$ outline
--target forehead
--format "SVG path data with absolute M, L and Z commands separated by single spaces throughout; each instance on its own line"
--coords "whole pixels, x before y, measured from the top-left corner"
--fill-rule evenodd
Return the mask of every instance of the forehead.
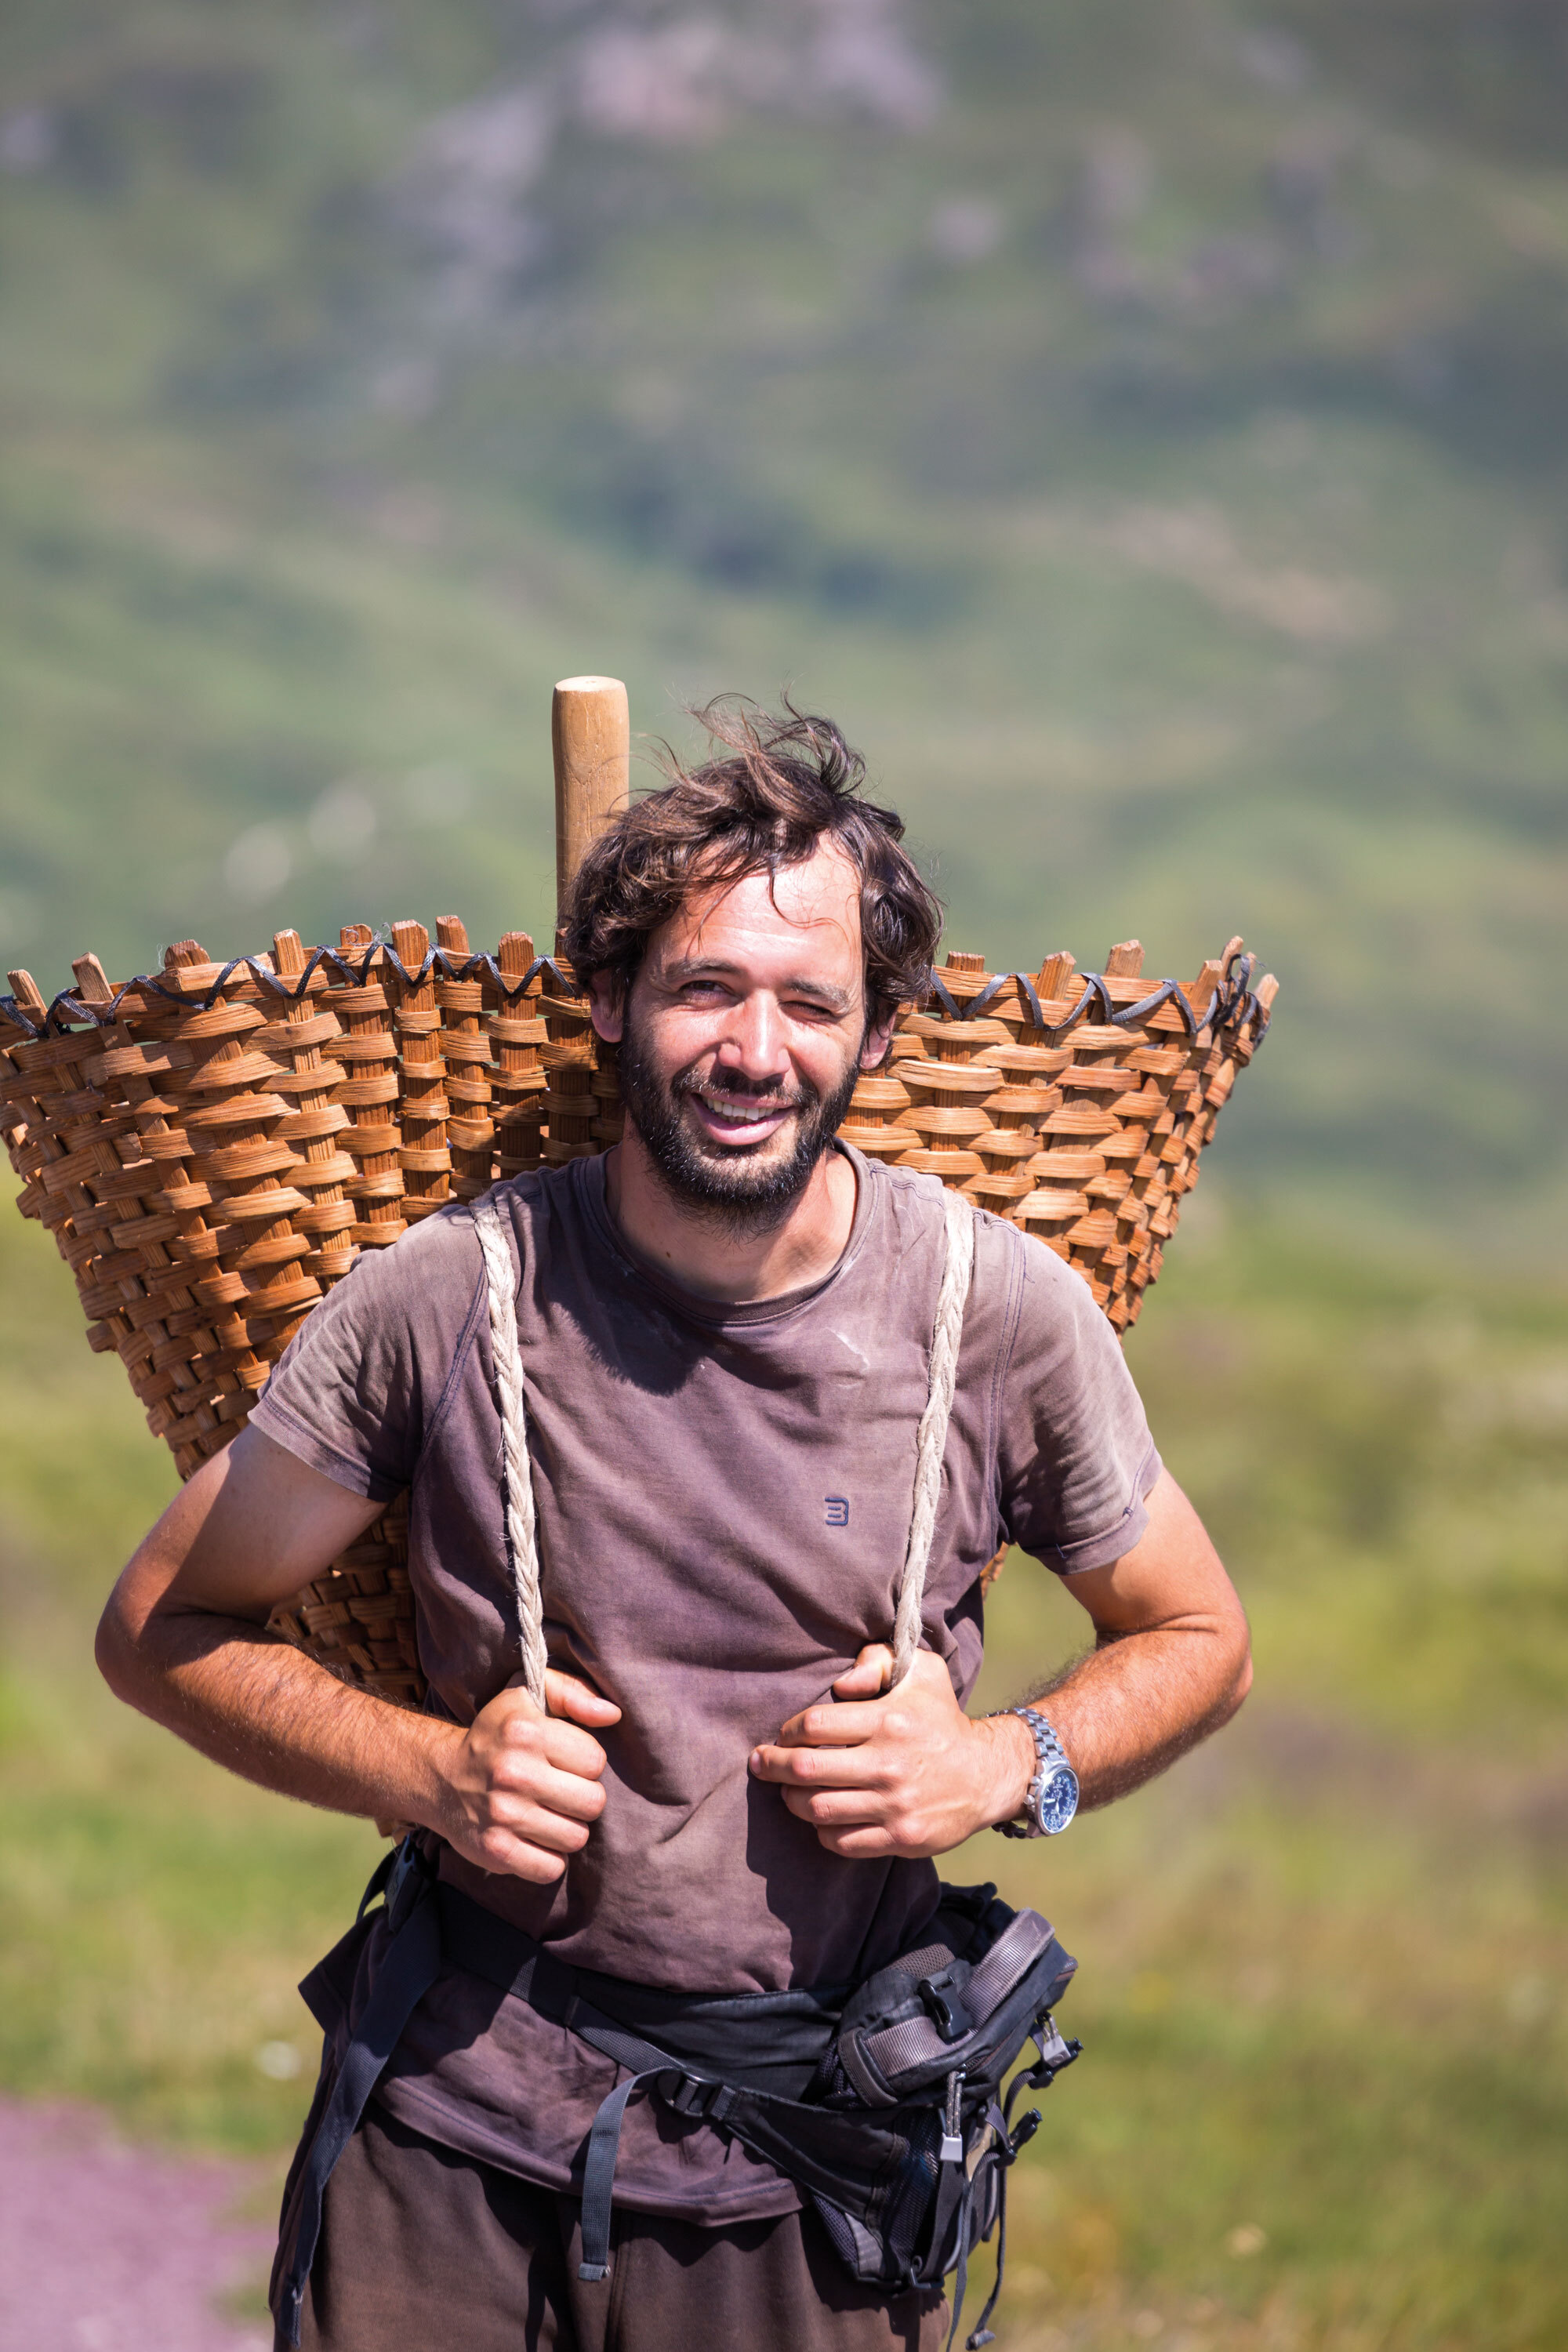
M 822 843 L 806 860 L 780 868 L 776 875 L 754 873 L 728 887 L 699 892 L 653 937 L 648 953 L 659 963 L 711 963 L 762 971 L 816 972 L 840 985 L 859 984 L 862 954 L 858 871 L 837 844 Z

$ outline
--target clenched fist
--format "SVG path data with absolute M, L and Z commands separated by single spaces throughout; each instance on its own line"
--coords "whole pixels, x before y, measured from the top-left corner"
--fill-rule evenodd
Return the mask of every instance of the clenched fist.
M 862 1649 L 853 1667 L 832 1685 L 837 1701 L 816 1704 L 783 1725 L 777 1743 L 753 1749 L 749 1765 L 754 1778 L 781 1784 L 787 1809 L 816 1827 L 821 1844 L 844 1858 L 923 1857 L 948 1851 L 979 1829 L 1016 1814 L 1036 1765 L 1029 1730 L 1015 1716 L 971 1719 L 960 1708 L 945 1664 L 931 1652 L 917 1652 L 904 1683 L 882 1696 L 893 1660 L 885 1643 Z
M 563 1876 L 567 1857 L 582 1849 L 606 1801 L 600 1780 L 607 1763 L 605 1752 L 587 1727 L 604 1729 L 620 1719 L 620 1709 L 573 1676 L 552 1671 L 546 1675 L 546 1711 L 541 1710 L 519 1682 L 504 1687 L 437 1755 L 437 1817 L 429 1822 L 464 1857 L 486 1871 L 506 1873 L 537 1885 L 549 1885 Z

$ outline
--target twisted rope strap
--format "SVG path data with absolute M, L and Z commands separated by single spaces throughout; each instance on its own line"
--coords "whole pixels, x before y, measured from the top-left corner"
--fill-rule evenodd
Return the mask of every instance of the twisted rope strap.
M 528 1450 L 521 1361 L 515 1307 L 516 1273 L 500 1205 L 492 1191 L 475 1202 L 473 1216 L 486 1270 L 489 1326 L 502 1431 L 502 1502 L 508 1559 L 518 1608 L 524 1685 L 537 1705 L 544 1709 L 547 1659 L 542 1626 L 542 1608 L 536 1518 Z
M 889 1687 L 895 1687 L 906 1677 L 920 1644 L 925 1585 L 934 1534 L 943 1455 L 954 1390 L 963 1323 L 973 1274 L 975 1223 L 973 1206 L 965 1197 L 943 1188 L 946 1236 L 945 1258 L 935 1312 L 928 1398 L 919 1427 L 913 1507 L 896 1611 L 892 1646 L 893 1664 Z
M 521 1352 L 515 1310 L 516 1271 L 500 1207 L 493 1191 L 474 1202 L 473 1215 L 486 1270 L 490 1335 L 502 1428 L 503 1515 L 510 1570 L 518 1607 L 525 1687 L 542 1709 L 546 1664 L 536 1517 L 531 1481 Z M 934 1536 L 942 1470 L 974 1253 L 974 1213 L 968 1200 L 944 1188 L 945 1255 L 934 1319 L 928 1397 L 919 1427 L 912 1512 L 893 1629 L 891 1689 L 906 1677 L 921 1641 L 925 1584 Z

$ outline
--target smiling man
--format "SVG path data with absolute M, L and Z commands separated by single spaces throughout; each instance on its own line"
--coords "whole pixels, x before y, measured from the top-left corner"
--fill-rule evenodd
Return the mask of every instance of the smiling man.
M 1019 1230 L 979 1214 L 914 1664 L 890 1689 L 892 1628 L 951 1225 L 934 1181 L 869 1163 L 834 1139 L 858 1076 L 882 1061 L 899 1008 L 925 992 L 938 918 L 890 814 L 860 797 L 858 763 L 826 719 L 712 713 L 716 756 L 627 810 L 589 856 L 574 885 L 566 949 L 619 1061 L 626 1133 L 614 1151 L 498 1187 L 522 1373 L 549 1669 L 542 1708 L 522 1686 L 490 1297 L 474 1214 L 455 1207 L 358 1265 L 307 1322 L 239 1439 L 191 1481 L 128 1565 L 103 1620 L 100 1662 L 121 1695 L 231 1769 L 310 1802 L 414 1824 L 393 1894 L 306 1981 L 325 2040 L 322 2075 L 286 2197 L 273 2302 L 280 2339 L 346 2351 L 429 2347 L 841 2352 L 942 2342 L 941 2291 L 879 2285 L 805 2176 L 722 2126 L 723 2105 L 683 2103 L 590 2023 L 631 2015 L 655 2046 L 750 2018 L 753 2084 L 772 2064 L 795 2098 L 829 2097 L 809 2064 L 789 2074 L 801 2017 L 836 2017 L 873 1972 L 930 1941 L 942 1892 L 931 1859 L 991 1825 L 1039 1835 L 1140 1783 L 1235 1711 L 1248 1679 L 1246 1621 L 1199 1522 L 1160 1463 L 1114 1337 L 1079 1277 Z M 342 1685 L 264 1630 L 269 1609 L 317 1573 L 402 1489 L 411 1489 L 410 1565 L 431 1709 L 416 1717 Z M 967 1716 L 983 1646 L 980 1571 L 1005 1540 L 1057 1572 L 1086 1610 L 1096 1644 L 1036 1708 Z M 620 2130 L 613 2241 L 595 2249 L 584 2168 L 611 2112 Z M 407 1886 L 430 1941 L 410 1979 Z

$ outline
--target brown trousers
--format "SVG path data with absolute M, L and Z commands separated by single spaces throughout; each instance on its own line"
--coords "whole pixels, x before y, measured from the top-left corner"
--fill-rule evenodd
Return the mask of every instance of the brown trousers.
M 716 2228 L 616 2208 L 609 2281 L 580 2283 L 578 2202 L 455 2153 L 410 2130 L 373 2103 L 327 2184 L 321 2237 L 302 2314 L 301 2352 L 933 2352 L 946 2342 L 946 2305 L 935 2290 L 887 2296 L 847 2277 L 813 2211 Z M 293 2179 L 284 2203 L 284 2246 L 293 2238 Z

